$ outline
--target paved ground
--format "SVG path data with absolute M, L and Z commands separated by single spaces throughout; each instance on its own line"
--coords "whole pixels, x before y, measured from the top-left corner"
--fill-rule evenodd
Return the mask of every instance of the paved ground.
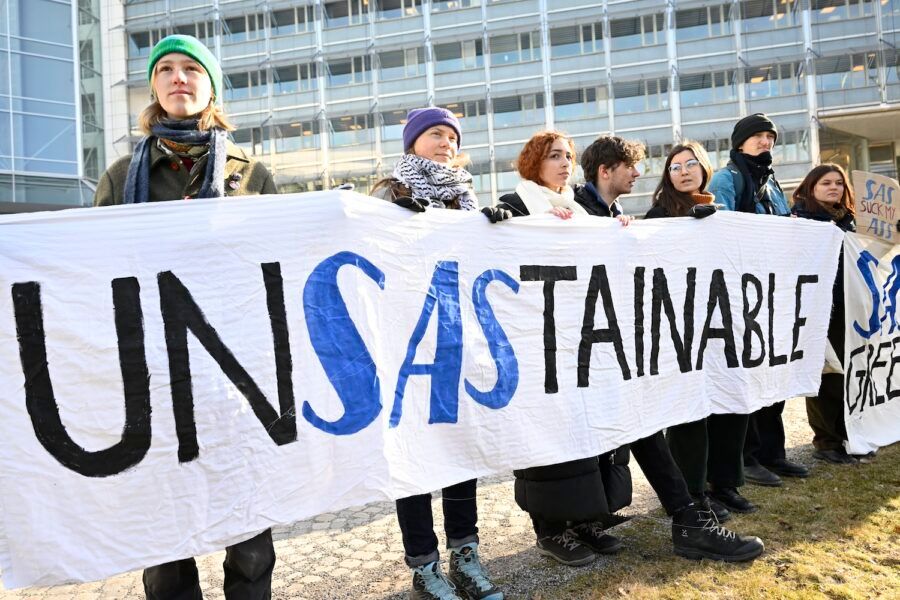
M 274 531 L 277 561 L 273 581 L 273 598 L 294 600 L 361 599 L 396 600 L 404 597 L 410 582 L 409 570 L 402 563 L 402 543 L 392 503 L 375 503 L 279 528 Z M 600 570 L 616 557 L 604 557 L 581 569 L 563 567 L 537 554 L 529 518 L 514 504 L 512 476 L 481 480 L 478 491 L 482 556 L 489 571 L 511 599 L 533 598 L 539 592 L 549 592 L 588 569 Z M 102 581 L 85 584 L 11 591 L 5 591 L 0 585 L 0 600 L 132 600 L 143 598 L 139 571 Z M 790 457 L 811 464 L 810 435 L 803 400 L 788 401 L 785 419 Z M 635 483 L 634 503 L 624 513 L 658 519 L 659 546 L 670 546 L 668 523 L 660 518 L 658 501 L 636 465 L 632 464 Z M 223 551 L 202 557 L 198 560 L 205 599 L 222 599 L 222 571 Z M 434 504 L 436 531 L 442 531 L 440 501 Z M 743 489 L 752 499 L 752 486 Z

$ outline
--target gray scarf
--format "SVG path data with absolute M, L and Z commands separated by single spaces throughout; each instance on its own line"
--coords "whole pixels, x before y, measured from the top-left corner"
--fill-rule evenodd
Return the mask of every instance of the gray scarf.
M 454 200 L 458 200 L 461 210 L 477 210 L 477 202 L 471 189 L 472 175 L 463 168 L 453 168 L 413 154 L 404 154 L 393 171 L 392 176 L 410 189 L 414 199 L 426 201 L 432 206 L 442 208 Z
M 194 119 L 176 120 L 163 119 L 152 127 L 152 135 L 144 137 L 136 147 L 127 172 L 124 194 L 124 203 L 143 203 L 149 201 L 150 151 L 151 146 L 157 138 L 168 140 L 180 144 L 209 146 L 206 168 L 203 182 L 198 194 L 198 198 L 209 198 L 224 197 L 224 175 L 226 158 L 226 130 L 216 128 L 206 131 L 197 130 L 198 121 Z

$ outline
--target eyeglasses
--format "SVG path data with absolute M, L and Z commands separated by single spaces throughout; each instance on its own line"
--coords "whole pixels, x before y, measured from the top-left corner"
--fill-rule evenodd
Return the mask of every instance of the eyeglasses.
M 696 159 L 690 159 L 685 162 L 683 166 L 679 163 L 671 164 L 668 169 L 669 173 L 673 174 L 677 174 L 681 172 L 683 168 L 689 170 L 693 170 L 700 167 L 700 162 Z

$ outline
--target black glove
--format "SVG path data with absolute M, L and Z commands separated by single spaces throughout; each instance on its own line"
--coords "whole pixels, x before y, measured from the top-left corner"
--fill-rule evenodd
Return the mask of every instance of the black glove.
M 499 206 L 483 207 L 480 211 L 489 219 L 491 223 L 495 223 L 506 220 L 512 217 L 513 215 L 512 211 L 506 208 L 503 208 Z
M 717 212 L 717 207 L 713 204 L 695 204 L 689 212 L 689 215 L 695 218 L 701 219 L 709 216 Z
M 416 212 L 424 212 L 428 206 L 427 201 L 415 199 L 407 196 L 403 196 L 395 199 L 393 203 L 397 205 Z

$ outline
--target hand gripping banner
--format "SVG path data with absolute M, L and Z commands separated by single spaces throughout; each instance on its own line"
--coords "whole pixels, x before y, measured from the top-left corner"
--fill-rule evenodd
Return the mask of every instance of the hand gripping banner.
M 0 219 L 0 567 L 6 587 L 90 580 L 223 548 L 271 526 L 362 503 L 426 492 L 478 476 L 592 456 L 673 425 L 721 412 L 746 412 L 797 395 L 816 393 L 819 384 L 841 233 L 834 226 L 804 220 L 724 213 L 705 219 L 663 219 L 622 226 L 614 219 L 533 216 L 492 225 L 479 213 L 431 210 L 418 214 L 346 191 L 238 199 L 159 203 L 9 216 Z

